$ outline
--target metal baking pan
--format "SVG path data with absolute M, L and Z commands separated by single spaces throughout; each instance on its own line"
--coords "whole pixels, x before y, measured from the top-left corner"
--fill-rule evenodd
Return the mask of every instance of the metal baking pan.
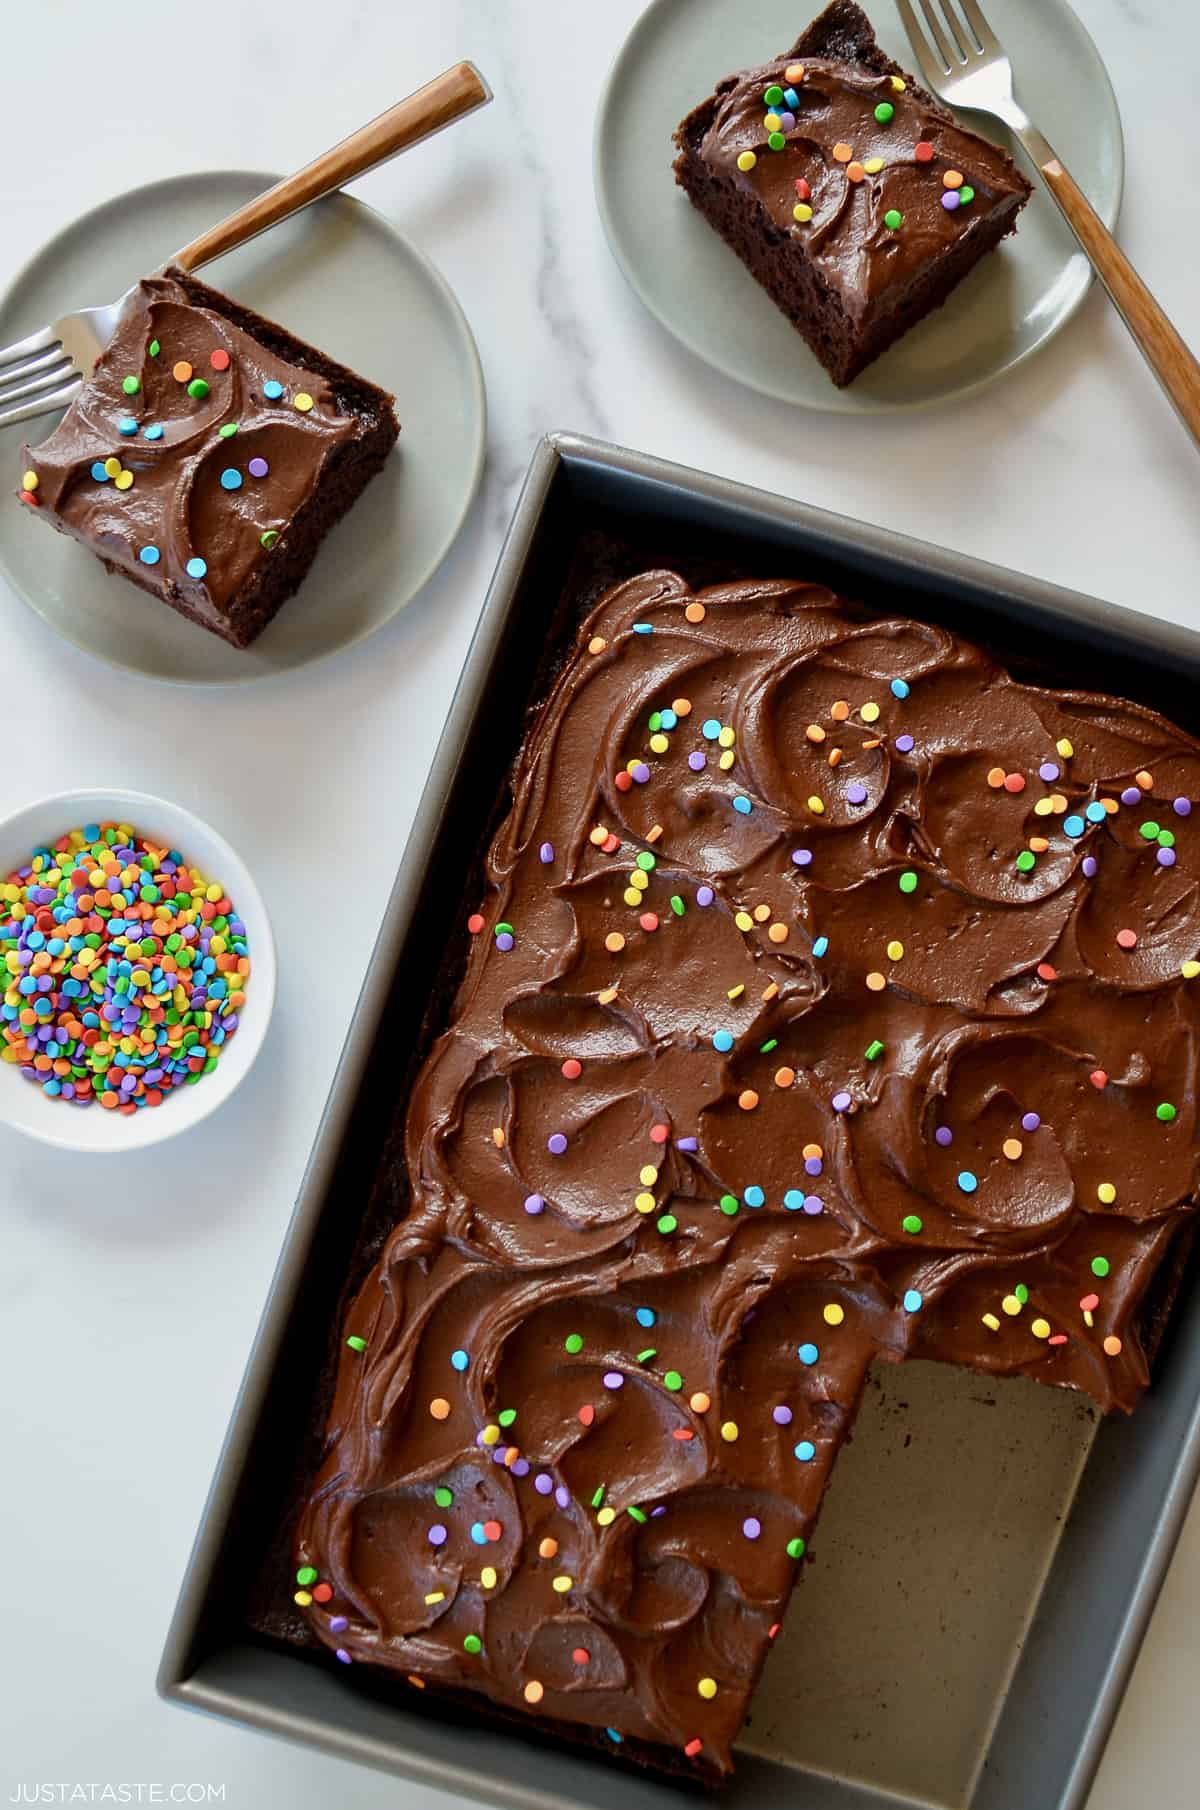
M 463 850 L 483 844 L 497 808 L 496 790 L 556 643 L 606 581 L 653 564 L 674 564 L 697 582 L 724 574 L 819 577 L 889 611 L 952 624 L 1026 675 L 1138 697 L 1199 732 L 1200 637 L 1093 599 L 797 503 L 583 438 L 556 434 L 537 449 L 473 639 L 325 1110 L 167 1639 L 158 1682 L 165 1697 L 481 1800 L 531 1810 L 607 1810 L 616 1792 L 628 1810 L 661 1810 L 681 1797 L 659 1778 L 513 1730 L 422 1696 L 388 1694 L 368 1667 L 350 1673 L 252 1632 L 244 1604 L 279 1534 L 287 1479 L 312 1432 L 312 1405 L 379 1157 L 404 1091 L 395 1051 L 420 1048 L 444 1005 L 429 997 L 464 896 Z M 722 1800 L 729 1810 L 899 1810 L 1077 1810 L 1084 1802 L 1200 1470 L 1200 1289 L 1184 1287 L 1157 1359 L 1154 1387 L 1132 1418 L 1101 1422 L 1083 1399 L 1024 1380 L 988 1382 L 966 1371 L 920 1362 L 877 1370 L 851 1444 L 841 1455 L 807 1566 L 741 1738 L 738 1774 Z M 386 1056 L 367 1065 L 387 1009 Z M 278 1564 L 281 1601 L 291 1592 L 286 1564 Z

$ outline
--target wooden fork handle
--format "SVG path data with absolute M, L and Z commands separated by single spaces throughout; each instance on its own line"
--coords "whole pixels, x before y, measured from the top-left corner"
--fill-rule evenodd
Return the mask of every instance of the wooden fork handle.
M 255 237 L 286 218 L 490 101 L 493 92 L 473 63 L 463 61 L 448 70 L 365 125 L 305 167 L 242 207 L 178 251 L 172 261 L 186 270 L 194 270 Z
M 1043 177 L 1051 193 L 1080 242 L 1139 347 L 1194 440 L 1200 445 L 1200 364 L 1060 160 L 1052 153 L 1047 161 L 1037 159 Z

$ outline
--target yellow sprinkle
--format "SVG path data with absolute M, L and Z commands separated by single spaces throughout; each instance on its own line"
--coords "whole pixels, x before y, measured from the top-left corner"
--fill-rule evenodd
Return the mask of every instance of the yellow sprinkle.
M 558 1540 L 551 1536 L 546 1536 L 539 1542 L 539 1556 L 545 1559 L 550 1559 L 557 1555 L 559 1548 Z
M 311 411 L 314 406 L 314 401 L 311 395 L 303 391 L 299 391 L 293 399 L 293 405 L 299 411 L 305 413 Z
M 597 1514 L 597 1521 L 600 1526 L 609 1526 L 616 1519 L 616 1512 L 614 1508 L 606 1505 L 599 1510 Z
M 863 167 L 865 172 L 872 175 L 880 172 L 884 167 L 884 160 L 879 157 L 873 157 L 864 161 Z
M 718 758 L 718 766 L 723 771 L 730 771 L 735 763 L 735 754 L 731 749 L 727 749 L 722 752 Z
M 606 1005 L 613 1002 L 617 998 L 619 991 L 618 987 L 609 987 L 598 992 L 597 997 L 598 1003 Z
M 761 923 L 765 922 L 771 917 L 771 908 L 765 904 L 759 904 L 754 909 L 753 915 L 756 922 Z
M 558 1594 L 566 1594 L 573 1586 L 573 1580 L 569 1575 L 561 1574 L 552 1579 L 552 1587 Z
M 822 727 L 816 724 L 810 724 L 806 727 L 805 734 L 807 739 L 814 744 L 822 743 L 826 738 L 826 732 Z
M 772 111 L 767 113 L 764 118 L 763 125 L 765 129 L 768 133 L 774 133 L 780 130 L 781 123 L 780 116 Z
M 439 1591 L 426 1594 L 424 1601 L 426 1606 L 433 1606 L 445 1600 L 445 1592 Z
M 897 940 L 893 940 L 888 943 L 886 953 L 889 959 L 894 961 L 898 961 L 902 959 L 904 955 L 904 947 L 903 943 Z
M 104 469 L 109 478 L 115 478 L 122 472 L 123 468 L 120 459 L 114 456 L 110 456 L 104 463 Z
M 492 1141 L 497 1148 L 503 1148 L 506 1141 L 505 1133 L 502 1127 L 494 1127 L 492 1133 Z
M 736 912 L 734 921 L 737 928 L 743 932 L 747 932 L 753 929 L 753 920 L 749 913 L 742 911 Z
M 1023 1304 L 1015 1294 L 1009 1294 L 1004 1297 L 1001 1304 L 1003 1312 L 1010 1316 L 1016 1316 L 1021 1313 Z
M 880 707 L 877 702 L 869 701 L 861 707 L 860 715 L 863 722 L 868 723 L 873 723 L 878 720 L 880 713 Z
M 982 1323 L 994 1332 L 1000 1329 L 1000 1321 L 993 1313 L 987 1313 L 982 1316 Z
M 800 224 L 807 224 L 813 217 L 813 210 L 810 204 L 803 202 L 797 202 L 793 208 L 793 219 Z
M 1005 1140 L 1002 1146 L 1002 1151 L 1005 1157 L 1012 1161 L 1019 1159 L 1023 1152 L 1023 1146 L 1019 1139 L 1010 1138 Z
M 1200 975 L 1200 961 L 1193 959 L 1185 961 L 1181 964 L 1181 974 L 1183 978 L 1190 980 Z
M 906 83 L 899 75 L 892 75 L 890 78 L 891 86 L 894 92 L 901 93 L 906 90 Z
M 1068 738 L 1061 738 L 1056 743 L 1056 751 L 1061 758 L 1068 759 L 1072 757 L 1074 753 L 1073 745 Z
M 300 1607 L 307 1607 L 312 1604 L 313 1599 L 311 1593 L 306 1590 L 299 1590 L 294 1593 L 294 1600 Z
M 623 894 L 623 900 L 626 905 L 635 908 L 640 907 L 642 903 L 642 895 L 638 890 L 631 888 L 627 888 Z
M 640 1169 L 639 1180 L 642 1185 L 648 1187 L 654 1185 L 658 1178 L 658 1171 L 653 1165 L 647 1164 Z
M 741 996 L 745 991 L 744 983 L 740 983 L 727 991 L 727 998 L 732 1001 Z
M 737 160 L 737 166 L 743 173 L 748 172 L 754 168 L 757 162 L 756 153 L 747 149 L 739 154 Z
M 831 1326 L 838 1326 L 844 1321 L 845 1311 L 841 1304 L 834 1302 L 825 1304 L 822 1311 L 824 1321 Z
M 481 1441 L 485 1446 L 492 1447 L 498 1443 L 501 1431 L 499 1425 L 495 1423 L 490 1423 L 482 1430 Z
M 1034 809 L 1034 813 L 1040 817 L 1044 817 L 1050 815 L 1053 809 L 1052 803 L 1050 797 L 1042 797 L 1035 802 Z
M 1090 1328 L 1094 1326 L 1094 1313 L 1090 1310 L 1083 1310 L 1083 1318 L 1086 1325 Z
M 22 476 L 22 488 L 27 491 L 31 492 L 36 491 L 39 485 L 39 478 L 37 473 L 31 470 L 26 470 Z
M 541 1701 L 544 1694 L 544 1688 L 541 1682 L 536 1680 L 530 1680 L 525 1684 L 523 1693 L 526 1701 L 531 1704 L 536 1704 Z
M 1040 1317 L 1032 1321 L 1030 1329 L 1034 1336 L 1040 1339 L 1047 1339 L 1050 1335 L 1051 1327 L 1048 1321 Z
M 592 637 L 588 644 L 588 652 L 593 655 L 597 655 L 605 650 L 608 644 L 606 638 L 598 635 Z
M 717 739 L 719 747 L 728 748 L 733 746 L 736 740 L 736 735 L 733 727 L 725 726 L 720 729 Z
M 494 1567 L 489 1565 L 483 1568 L 480 1577 L 480 1582 L 483 1587 L 487 1589 L 493 1589 L 497 1582 L 497 1573 Z
M 669 750 L 670 744 L 669 737 L 661 732 L 657 732 L 650 737 L 649 744 L 651 751 L 661 755 Z
M 630 876 L 630 887 L 640 892 L 645 891 L 649 886 L 650 882 L 649 875 L 641 869 L 635 869 Z
M 639 1192 L 635 1197 L 634 1205 L 641 1214 L 647 1214 L 653 1211 L 656 1205 L 655 1196 L 648 1192 Z
M 739 1429 L 736 1422 L 730 1421 L 724 1421 L 721 1426 L 720 1431 L 722 1439 L 726 1442 L 731 1443 L 737 1441 Z
M 712 1677 L 701 1677 L 697 1684 L 698 1695 L 707 1700 L 711 1700 L 716 1696 L 718 1687 L 716 1682 Z
M 132 487 L 134 480 L 134 472 L 127 470 L 121 470 L 114 478 L 114 484 L 116 489 L 123 492 Z
M 824 803 L 820 797 L 813 795 L 807 799 L 807 807 L 813 814 L 820 815 L 824 813 L 825 808 Z
M 1103 1182 L 1097 1186 L 1097 1196 L 1100 1202 L 1107 1205 L 1112 1204 L 1116 1199 L 1116 1188 L 1111 1182 Z
M 596 825 L 589 833 L 589 840 L 592 845 L 599 846 L 603 844 L 607 838 L 608 833 L 602 826 Z

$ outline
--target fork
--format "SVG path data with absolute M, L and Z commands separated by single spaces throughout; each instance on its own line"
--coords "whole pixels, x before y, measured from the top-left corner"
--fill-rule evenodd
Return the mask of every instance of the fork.
M 167 262 L 190 272 L 242 244 L 493 99 L 489 85 L 472 63 L 461 61 L 298 171 L 250 201 L 174 254 Z M 0 428 L 69 405 L 112 337 L 124 307 L 133 292 L 133 287 L 113 303 L 72 313 L 0 350 Z
M 994 115 L 1010 127 L 1037 169 L 1171 403 L 1195 441 L 1200 442 L 1200 365 L 1048 142 L 1014 98 L 1011 62 L 975 0 L 939 0 L 921 0 L 928 37 L 919 24 L 912 0 L 896 0 L 910 43 L 928 87 L 951 107 L 962 106 Z

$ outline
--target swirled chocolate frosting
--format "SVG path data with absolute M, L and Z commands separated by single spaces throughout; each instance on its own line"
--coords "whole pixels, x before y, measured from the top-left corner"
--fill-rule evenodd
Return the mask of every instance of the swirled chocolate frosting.
M 1148 1380 L 1138 1315 L 1149 1281 L 1194 1206 L 1200 901 L 1196 890 L 1200 745 L 1147 709 L 1106 696 L 1033 689 L 945 630 L 911 620 L 861 620 L 817 585 L 754 581 L 693 592 L 676 574 L 655 570 L 605 595 L 585 625 L 515 764 L 513 807 L 491 846 L 468 966 L 449 1024 L 424 1065 L 406 1117 L 409 1204 L 347 1317 L 324 1456 L 297 1530 L 298 1599 L 339 1659 L 391 1667 L 416 1682 L 482 1693 L 502 1707 L 713 1776 L 729 1770 L 732 1746 L 873 1360 L 919 1356 L 1079 1389 L 1107 1408 L 1131 1409 Z

